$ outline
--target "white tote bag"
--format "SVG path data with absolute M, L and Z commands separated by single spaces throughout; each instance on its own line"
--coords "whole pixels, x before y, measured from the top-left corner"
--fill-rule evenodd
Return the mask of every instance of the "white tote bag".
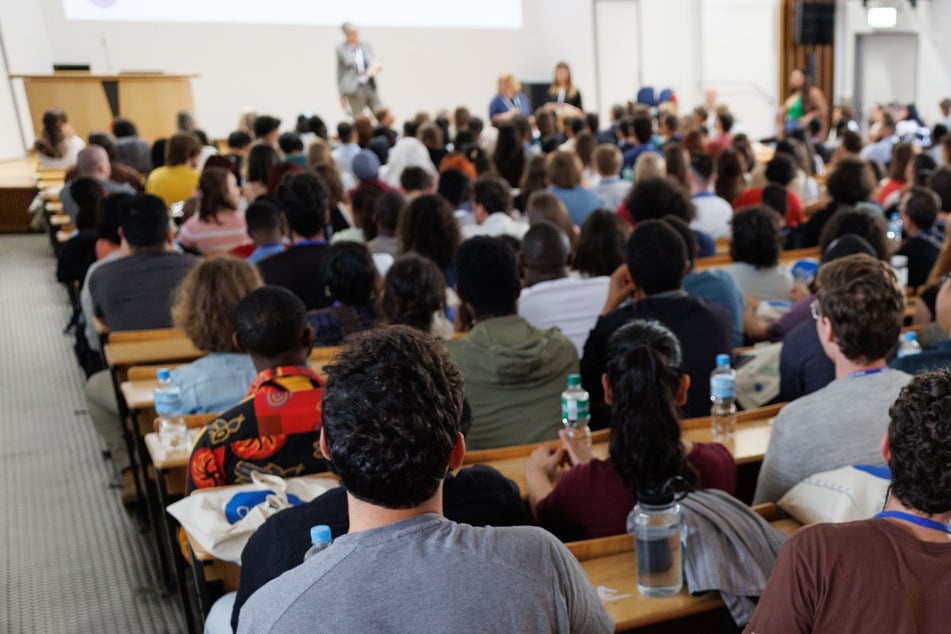
M 194 491 L 191 495 L 168 506 L 167 510 L 202 548 L 218 559 L 239 564 L 243 548 L 255 530 L 269 517 L 282 510 L 311 500 L 340 484 L 334 478 L 300 477 L 286 479 L 254 471 L 251 475 L 253 483 Z

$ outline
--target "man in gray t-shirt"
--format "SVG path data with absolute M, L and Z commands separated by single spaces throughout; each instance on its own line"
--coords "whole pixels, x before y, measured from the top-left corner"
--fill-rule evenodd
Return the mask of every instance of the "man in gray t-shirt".
M 820 268 L 818 297 L 813 306 L 819 338 L 825 353 L 835 364 L 835 380 L 824 388 L 790 403 L 777 417 L 758 478 L 754 503 L 775 502 L 800 481 L 814 474 L 854 464 L 881 464 L 880 443 L 889 423 L 889 409 L 912 376 L 886 367 L 885 359 L 897 343 L 904 313 L 904 297 L 894 272 L 887 264 L 865 254 L 856 254 L 827 263 Z
M 241 609 L 238 632 L 506 631 L 519 632 L 611 632 L 614 625 L 577 561 L 555 538 L 537 527 L 478 528 L 449 521 L 442 516 L 442 480 L 448 470 L 461 466 L 466 448 L 459 427 L 463 409 L 462 375 L 439 342 L 413 329 L 397 326 L 372 331 L 347 343 L 330 366 L 322 403 L 321 452 L 332 462 L 347 490 L 350 531 L 328 548 L 258 590 Z

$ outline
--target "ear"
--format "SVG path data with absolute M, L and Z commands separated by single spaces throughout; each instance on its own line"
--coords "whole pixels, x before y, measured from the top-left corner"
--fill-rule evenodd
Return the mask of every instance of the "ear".
M 883 457 L 887 464 L 891 461 L 891 453 L 888 435 L 887 430 L 881 441 L 881 446 L 880 448 Z
M 677 405 L 682 406 L 686 404 L 687 400 L 687 396 L 691 382 L 689 374 L 682 374 L 679 380 L 679 384 L 676 396 Z
M 601 381 L 604 394 L 604 401 L 606 405 L 611 405 L 613 401 L 613 391 L 608 377 L 606 373 L 603 373 L 601 377 Z
M 240 340 L 237 331 L 232 334 L 232 343 L 235 349 L 239 352 L 243 353 L 247 353 L 246 348 L 242 344 Z
M 837 340 L 829 319 L 821 314 L 816 324 L 817 332 L 821 343 L 828 344 L 837 345 Z
M 314 332 L 312 327 L 308 324 L 303 334 L 302 339 L 302 347 L 308 350 L 308 355 L 311 348 L 312 350 L 314 339 Z
M 459 432 L 449 458 L 448 468 L 451 470 L 459 469 L 463 464 L 464 458 L 466 452 L 465 441 L 463 434 Z
M 319 445 L 321 453 L 326 460 L 332 461 L 329 452 L 323 427 L 321 427 L 320 435 L 319 440 Z

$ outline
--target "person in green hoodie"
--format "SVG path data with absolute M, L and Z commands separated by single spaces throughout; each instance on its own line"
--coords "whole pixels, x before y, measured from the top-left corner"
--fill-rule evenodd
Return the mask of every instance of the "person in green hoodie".
M 561 426 L 560 399 L 568 374 L 578 373 L 579 363 L 577 352 L 571 341 L 556 328 L 544 330 L 535 328 L 517 314 L 517 299 L 521 290 L 515 254 L 509 246 L 497 238 L 480 236 L 468 239 L 460 245 L 455 255 L 456 291 L 468 312 L 474 316 L 474 326 L 465 338 L 447 342 L 449 353 L 463 372 L 466 395 L 472 408 L 473 422 L 466 443 L 469 450 L 477 450 L 558 439 Z

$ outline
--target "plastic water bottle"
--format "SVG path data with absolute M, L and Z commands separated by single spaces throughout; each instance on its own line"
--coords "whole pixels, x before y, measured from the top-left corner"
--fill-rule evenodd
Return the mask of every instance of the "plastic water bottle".
M 922 352 L 921 346 L 917 340 L 917 336 L 915 332 L 907 332 L 903 334 L 897 354 L 898 358 L 903 358 L 911 355 L 918 354 Z
M 891 257 L 890 263 L 895 272 L 902 290 L 907 289 L 908 281 L 908 260 L 907 256 L 901 255 L 895 255 Z
M 570 438 L 583 440 L 587 446 L 591 447 L 591 432 L 589 426 L 590 417 L 589 408 L 589 394 L 581 386 L 581 378 L 579 374 L 569 374 L 567 378 L 567 386 L 561 397 L 562 421 Z
M 902 238 L 903 224 L 900 213 L 896 211 L 891 214 L 888 224 L 887 237 L 890 239 L 900 241 Z
M 730 438 L 734 435 L 736 428 L 736 408 L 735 404 L 736 388 L 736 372 L 730 365 L 730 357 L 726 354 L 721 354 L 716 357 L 717 366 L 711 374 L 710 381 L 710 398 L 712 403 L 711 416 L 713 433 L 715 438 Z
M 312 544 L 305 553 L 303 559 L 305 561 L 316 554 L 324 550 L 330 546 L 332 542 L 332 537 L 330 527 L 326 525 L 313 525 L 310 530 L 310 538 Z
M 183 408 L 180 387 L 171 380 L 169 368 L 162 368 L 157 371 L 158 386 L 153 391 L 154 406 L 159 419 L 159 438 L 167 451 L 187 451 L 187 428 L 183 418 Z
M 634 508 L 634 528 L 637 578 L 637 588 L 641 594 L 652 597 L 667 597 L 679 592 L 683 586 L 681 530 L 682 515 L 680 505 L 674 501 L 673 493 L 666 489 L 662 491 L 639 490 L 637 503 Z

